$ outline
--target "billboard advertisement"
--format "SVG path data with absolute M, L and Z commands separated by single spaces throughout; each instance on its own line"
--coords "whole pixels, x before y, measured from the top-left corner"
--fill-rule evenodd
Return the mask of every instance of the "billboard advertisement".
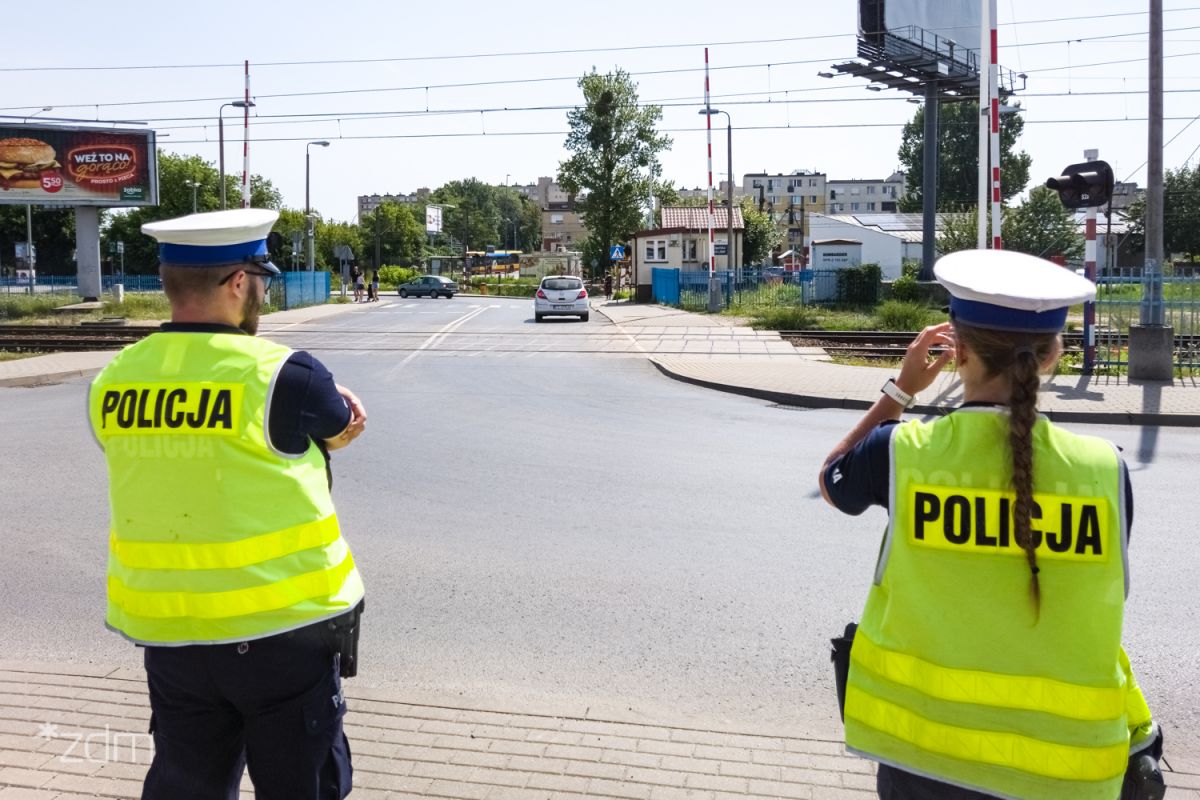
M 430 205 L 426 207 L 426 229 L 427 233 L 434 234 L 442 232 L 442 208 L 439 206 Z
M 933 2 L 926 0 L 860 0 L 859 5 L 859 35 L 868 35 L 888 31 L 903 37 L 910 35 L 908 29 L 912 26 L 952 41 L 965 44 L 968 49 L 978 49 L 982 14 L 980 0 L 940 0 Z
M 78 206 L 127 206 L 158 205 L 156 147 L 154 131 L 81 128 L 43 125 L 0 125 L 0 204 L 24 204 Z

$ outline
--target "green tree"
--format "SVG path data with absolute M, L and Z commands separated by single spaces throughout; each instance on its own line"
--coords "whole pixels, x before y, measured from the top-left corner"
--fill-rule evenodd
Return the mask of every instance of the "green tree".
M 939 107 L 937 207 L 939 211 L 962 211 L 976 206 L 978 197 L 978 126 L 980 122 L 977 102 L 942 102 Z M 924 110 L 922 106 L 904 127 L 898 156 L 906 176 L 906 195 L 899 200 L 900 211 L 915 212 L 922 210 L 924 135 Z M 1000 134 L 1001 158 L 1001 189 L 1003 198 L 1007 200 L 1020 193 L 1028 183 L 1031 158 L 1025 151 L 1015 152 L 1015 147 L 1025 122 L 1018 113 L 1005 113 L 1001 115 Z
M 568 112 L 569 133 L 564 146 L 572 155 L 559 165 L 557 181 L 568 193 L 578 196 L 577 207 L 589 232 L 590 251 L 600 254 L 599 262 L 607 268 L 609 247 L 629 240 L 642 223 L 641 205 L 656 182 L 652 176 L 661 172 L 658 154 L 671 145 L 670 137 L 658 133 L 656 127 L 662 116 L 660 106 L 639 106 L 636 85 L 623 70 L 601 75 L 593 69 L 577 82 L 584 95 L 584 104 Z
M 347 222 L 337 222 L 317 219 L 314 230 L 315 258 L 317 268 L 337 269 L 338 260 L 334 255 L 334 246 L 345 245 L 349 246 L 360 265 L 366 265 L 371 255 L 359 224 Z
M 107 258 L 111 242 L 124 241 L 126 273 L 154 273 L 157 268 L 157 242 L 141 233 L 141 226 L 148 222 L 192 214 L 194 191 L 196 210 L 201 212 L 218 210 L 220 205 L 219 172 L 213 164 L 197 156 L 182 156 L 158 151 L 159 205 L 138 207 L 109 214 L 102 232 L 102 252 Z M 251 205 L 260 208 L 279 208 L 281 196 L 268 179 L 251 174 Z M 240 187 L 233 176 L 226 177 L 235 181 L 227 195 L 228 206 L 240 206 Z M 199 183 L 194 189 L 187 181 Z
M 507 249 L 514 249 L 526 252 L 539 249 L 541 241 L 541 210 L 538 205 L 523 194 L 510 187 L 492 187 L 500 215 L 498 240 Z
M 484 250 L 487 245 L 496 246 L 500 244 L 500 227 L 501 215 L 493 187 L 474 178 L 452 181 L 431 192 L 431 202 L 445 204 L 453 207 L 445 209 L 443 216 L 443 233 L 465 246 L 466 250 Z
M 413 205 L 406 203 L 384 202 L 372 212 L 362 216 L 359 225 L 362 240 L 366 249 L 360 261 L 375 268 L 385 265 L 412 266 L 421 262 L 426 244 L 423 207 L 419 221 Z
M 1076 225 L 1073 212 L 1063 207 L 1056 192 L 1044 186 L 1034 187 L 1026 201 L 1012 208 L 1005 209 L 1002 214 L 1002 246 L 1006 249 L 1046 258 L 1056 255 L 1071 259 L 1083 257 L 1084 239 Z M 937 252 L 942 255 L 961 250 L 974 249 L 977 244 L 977 217 L 973 214 L 947 214 L 937 241 Z
M 1200 227 L 1196 222 L 1200 217 L 1200 166 L 1185 165 L 1177 169 L 1165 171 L 1163 189 L 1163 227 L 1164 251 L 1168 258 L 1173 254 L 1182 254 L 1193 260 L 1200 253 Z M 1143 195 L 1130 204 L 1126 212 L 1130 225 L 1130 244 L 1136 250 L 1145 250 L 1145 200 Z
M 770 256 L 771 252 L 783 242 L 783 236 L 768 212 L 759 210 L 753 198 L 743 198 L 741 207 L 745 228 L 744 232 L 743 265 L 748 266 L 764 263 Z
M 36 258 L 35 266 L 40 274 L 74 274 L 76 269 L 73 259 L 75 236 L 75 222 L 73 210 L 69 208 L 53 208 L 41 207 L 34 204 L 31 217 Z M 0 262 L 6 269 L 14 266 L 16 243 L 26 241 L 26 205 L 0 205 Z

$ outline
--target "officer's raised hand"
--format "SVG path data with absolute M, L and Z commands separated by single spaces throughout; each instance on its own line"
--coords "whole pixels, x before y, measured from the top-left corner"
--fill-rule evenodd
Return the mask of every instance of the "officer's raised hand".
M 908 347 L 898 376 L 895 381 L 898 387 L 908 394 L 914 396 L 928 388 L 946 365 L 955 357 L 955 344 L 950 321 L 924 328 Z M 934 348 L 944 348 L 935 351 Z

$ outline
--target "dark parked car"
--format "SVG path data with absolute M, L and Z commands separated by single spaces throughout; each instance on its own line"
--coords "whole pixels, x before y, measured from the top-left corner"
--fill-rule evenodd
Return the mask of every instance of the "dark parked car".
M 459 291 L 458 286 L 455 282 L 442 276 L 426 275 L 400 285 L 397 290 L 400 297 L 407 297 L 411 295 L 420 296 L 428 296 L 434 299 L 440 296 L 450 299 Z

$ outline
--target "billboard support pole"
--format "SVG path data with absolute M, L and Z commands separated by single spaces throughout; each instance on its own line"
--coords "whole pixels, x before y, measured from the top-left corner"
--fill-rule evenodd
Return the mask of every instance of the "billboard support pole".
M 925 85 L 923 156 L 923 179 L 922 184 L 923 218 L 922 264 L 920 279 L 924 281 L 934 280 L 933 269 L 935 257 L 936 233 L 936 211 L 938 144 L 938 84 L 936 80 L 929 80 Z
M 102 285 L 101 276 L 99 214 L 99 209 L 94 206 L 75 206 L 77 277 L 79 292 L 85 302 L 94 302 L 100 299 Z

